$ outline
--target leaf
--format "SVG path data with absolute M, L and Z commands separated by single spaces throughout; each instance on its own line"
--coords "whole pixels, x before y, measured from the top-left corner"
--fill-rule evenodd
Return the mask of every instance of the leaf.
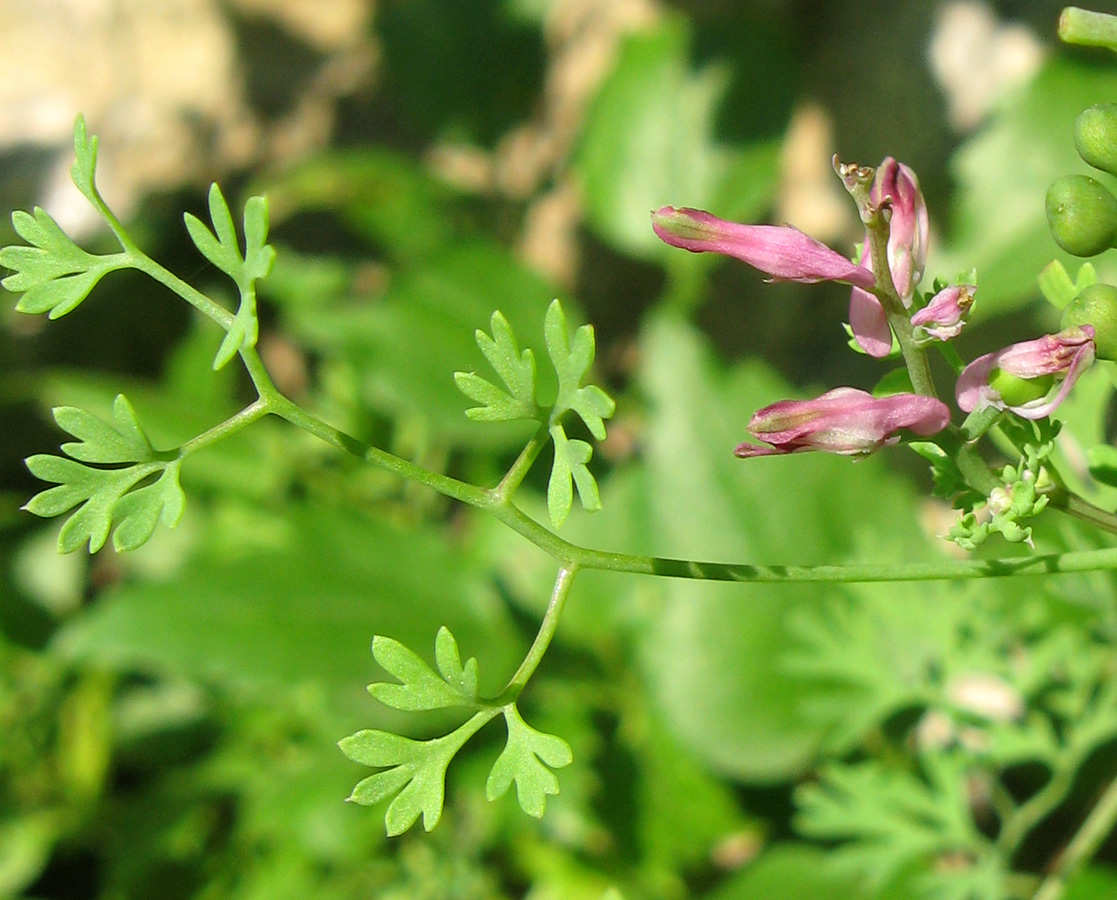
M 539 410 L 535 400 L 535 366 L 534 355 L 530 349 L 520 351 L 510 325 L 499 310 L 491 315 L 492 338 L 479 328 L 475 333 L 477 345 L 494 370 L 508 388 L 507 393 L 480 376 L 471 373 L 457 372 L 453 375 L 458 388 L 468 397 L 483 405 L 466 410 L 466 415 L 477 421 L 496 421 L 536 418 Z
M 68 457 L 85 462 L 106 464 L 132 462 L 145 462 L 154 459 L 156 452 L 138 421 L 134 409 L 123 394 L 118 394 L 113 403 L 113 426 L 88 412 L 74 407 L 57 407 L 52 410 L 55 420 L 60 427 L 80 441 L 61 444 L 61 449 Z
M 179 483 L 180 462 L 176 461 L 166 466 L 155 483 L 126 493 L 112 507 L 112 518 L 120 523 L 113 534 L 113 546 L 116 551 L 128 551 L 136 549 L 148 541 L 160 520 L 169 528 L 175 527 L 181 518 L 185 507 L 185 495 Z
M 595 351 L 594 330 L 589 324 L 577 328 L 572 342 L 568 343 L 567 323 L 560 302 L 556 299 L 548 307 L 544 327 L 547 350 L 558 376 L 558 392 L 552 412 L 552 423 L 567 410 L 575 410 L 597 440 L 605 440 L 606 432 L 602 419 L 613 415 L 616 403 L 597 386 L 581 387 L 581 383 L 593 362 Z
M 198 250 L 214 265 L 227 274 L 240 285 L 244 274 L 244 262 L 241 255 L 230 211 L 218 184 L 214 181 L 211 185 L 208 197 L 210 213 L 214 228 L 213 232 L 197 217 L 189 213 L 184 213 L 184 221 L 188 232 Z
M 602 508 L 596 481 L 586 466 L 592 455 L 592 446 L 585 441 L 568 439 L 561 425 L 556 423 L 550 429 L 554 450 L 554 459 L 547 492 L 548 512 L 553 525 L 557 528 L 565 521 L 571 510 L 573 501 L 573 490 L 572 481 L 576 485 L 583 508 L 591 512 Z
M 448 735 L 425 741 L 417 741 L 389 732 L 369 729 L 363 730 L 339 741 L 339 747 L 348 758 L 367 766 L 384 767 L 382 771 L 362 780 L 356 785 L 348 799 L 362 805 L 372 805 L 396 793 L 385 814 L 385 825 L 388 836 L 396 836 L 408 830 L 422 813 L 425 831 L 431 831 L 440 819 L 444 802 L 446 769 L 455 755 L 476 732 L 496 715 L 497 709 L 487 709 L 478 712 Z
M 469 658 L 463 667 L 456 639 L 446 626 L 441 626 L 438 631 L 435 644 L 436 664 L 443 678 L 462 696 L 472 701 L 476 701 L 478 694 L 478 665 L 475 658 Z
M 213 231 L 191 213 L 183 214 L 186 228 L 197 248 L 212 264 L 230 276 L 236 283 L 240 292 L 240 303 L 232 324 L 226 334 L 213 361 L 213 370 L 220 370 L 242 349 L 254 347 L 258 339 L 255 282 L 269 274 L 275 259 L 274 249 L 266 244 L 268 229 L 268 204 L 264 197 L 253 197 L 246 203 L 244 218 L 246 245 L 245 254 L 242 258 L 232 214 L 217 182 L 211 184 L 208 199 Z
M 379 682 L 368 685 L 369 693 L 382 703 L 396 709 L 408 711 L 432 710 L 477 705 L 477 665 L 475 659 L 470 659 L 463 670 L 456 643 L 448 629 L 441 627 L 436 640 L 436 651 L 438 666 L 444 677 L 439 677 L 420 657 L 400 642 L 381 635 L 374 637 L 372 645 L 373 656 L 384 669 L 402 683 L 398 684 Z
M 514 703 L 503 708 L 508 731 L 508 738 L 504 749 L 491 769 L 486 786 L 486 796 L 491 801 L 502 797 L 515 781 L 519 805 L 528 814 L 538 818 L 544 814 L 547 795 L 556 795 L 559 791 L 558 782 L 551 769 L 569 765 L 573 758 L 569 745 L 559 737 L 539 732 L 527 725 L 523 720 Z
M 871 889 L 878 890 L 908 867 L 933 868 L 936 858 L 949 854 L 980 861 L 985 843 L 972 818 L 963 763 L 958 759 L 939 755 L 922 759 L 925 780 L 908 771 L 887 769 L 877 762 L 827 766 L 822 770 L 818 781 L 797 791 L 797 829 L 804 835 L 825 841 L 848 841 L 832 851 L 837 868 L 860 875 Z M 967 867 L 959 866 L 956 875 L 963 877 Z
M 80 192 L 96 206 L 99 206 L 95 181 L 98 147 L 98 136 L 88 134 L 84 116 L 79 114 L 75 121 L 74 134 L 75 161 L 71 168 L 71 175 L 73 182 Z
M 88 542 L 90 553 L 96 552 L 104 545 L 113 522 L 115 503 L 140 481 L 164 467 L 164 463 L 141 463 L 120 469 L 96 469 L 62 457 L 40 454 L 27 458 L 26 464 L 31 473 L 40 479 L 58 485 L 34 496 L 23 508 L 27 511 L 43 517 L 53 517 L 76 506 L 80 507 L 68 519 L 59 533 L 59 549 L 64 553 L 72 552 Z M 139 507 L 128 511 L 135 516 Z
M 9 246 L 0 250 L 0 264 L 15 271 L 0 282 L 4 288 L 15 293 L 24 293 L 15 307 L 18 311 L 31 314 L 48 312 L 51 319 L 59 318 L 77 307 L 106 273 L 130 265 L 128 255 L 123 253 L 101 256 L 90 254 L 76 245 L 43 209 L 35 207 L 32 214 L 17 210 L 12 215 L 13 228 L 30 246 Z
M 467 723 L 448 736 L 427 741 L 417 741 L 388 732 L 375 730 L 363 730 L 339 741 L 339 747 L 348 758 L 367 766 L 386 767 L 382 771 L 363 779 L 354 788 L 348 800 L 369 807 L 395 794 L 385 814 L 385 825 L 388 836 L 396 836 L 408 830 L 422 813 L 424 830 L 430 832 L 441 818 L 444 801 L 446 771 L 451 760 L 472 734 Z

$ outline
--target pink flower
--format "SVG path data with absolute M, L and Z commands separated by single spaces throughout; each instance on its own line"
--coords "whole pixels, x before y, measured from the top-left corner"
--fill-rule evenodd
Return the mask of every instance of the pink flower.
M 909 167 L 888 156 L 878 168 L 870 193 L 871 203 L 878 208 L 887 203 L 890 210 L 887 250 L 888 263 L 894 286 L 905 307 L 910 306 L 914 289 L 922 277 L 926 261 L 929 226 L 927 209 L 915 174 Z M 892 347 L 892 336 L 885 312 L 877 298 L 856 285 L 851 293 L 850 325 L 859 346 L 869 355 L 880 358 L 888 355 Z M 861 265 L 872 270 L 867 238 Z
M 876 281 L 872 272 L 858 266 L 839 253 L 791 226 L 753 225 L 737 224 L 720 219 L 707 212 L 688 208 L 663 207 L 652 214 L 654 232 L 667 244 L 694 252 L 711 252 L 738 258 L 774 279 L 807 283 L 836 281 L 872 288 Z
M 1053 335 L 1047 335 L 1035 340 L 1013 344 L 1001 350 L 977 358 L 964 369 L 956 383 L 956 396 L 959 407 L 967 413 L 986 406 L 1002 410 L 1008 409 L 1022 417 L 1034 420 L 1046 417 L 1062 402 L 1081 373 L 1093 363 L 1095 357 L 1094 328 L 1089 325 L 1073 326 Z M 1059 383 L 1057 390 L 1051 391 L 1052 383 L 1058 379 Z
M 929 436 L 942 430 L 950 422 L 949 408 L 936 398 L 913 394 L 899 394 L 878 398 L 864 391 L 849 387 L 838 387 L 812 400 L 787 400 L 778 402 L 755 412 L 747 429 L 756 438 L 773 446 L 766 447 L 745 442 L 736 448 L 735 455 L 742 458 L 783 454 L 807 450 L 818 450 L 844 455 L 863 455 L 899 441 L 898 430 L 906 429 L 919 436 Z
M 971 285 L 958 285 L 945 288 L 933 297 L 926 307 L 914 314 L 911 319 L 912 325 L 920 327 L 930 336 L 942 341 L 947 341 L 960 333 L 965 323 L 965 318 L 974 301 L 976 287 Z

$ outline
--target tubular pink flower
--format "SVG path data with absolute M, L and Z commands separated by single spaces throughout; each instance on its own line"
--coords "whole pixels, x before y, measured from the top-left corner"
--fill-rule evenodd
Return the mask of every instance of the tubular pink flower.
M 755 412 L 747 429 L 756 438 L 773 446 L 766 447 L 744 442 L 736 448 L 735 455 L 742 458 L 817 450 L 843 455 L 863 455 L 899 441 L 898 430 L 906 429 L 919 436 L 929 436 L 945 428 L 950 418 L 948 407 L 936 398 L 913 394 L 900 394 L 877 398 L 864 391 L 849 387 L 838 387 L 812 400 L 787 400 L 778 402 Z
M 911 319 L 912 325 L 920 327 L 930 336 L 944 342 L 957 336 L 965 325 L 965 317 L 973 304 L 976 287 L 971 285 L 957 285 L 945 288 L 934 296 L 925 308 L 915 313 Z
M 870 193 L 870 201 L 878 208 L 887 203 L 890 210 L 887 250 L 888 263 L 894 286 L 905 307 L 910 307 L 914 289 L 922 277 L 926 261 L 929 226 L 927 209 L 915 174 L 910 168 L 888 156 L 879 166 Z M 892 348 L 892 336 L 885 312 L 879 300 L 867 291 L 855 286 L 851 292 L 850 325 L 858 344 L 868 355 L 878 358 L 886 357 Z M 866 246 L 861 265 L 873 270 L 866 236 Z
M 712 252 L 733 257 L 745 262 L 776 280 L 810 283 L 825 281 L 836 281 L 871 288 L 875 283 L 875 278 L 870 270 L 858 266 L 842 255 L 791 226 L 749 225 L 728 222 L 698 209 L 663 207 L 652 213 L 653 228 L 657 236 L 669 245 L 695 252 Z
M 963 370 L 956 384 L 956 396 L 959 407 L 967 413 L 986 406 L 1002 410 L 1008 409 L 1024 418 L 1035 420 L 1046 417 L 1060 405 L 1082 372 L 1092 364 L 1095 358 L 1094 329 L 1089 325 L 1071 327 L 1053 335 L 1046 335 L 1038 339 L 1014 344 L 999 351 L 978 357 Z M 1018 379 L 1029 380 L 1052 376 L 1059 379 L 1058 387 L 1044 396 L 1011 406 L 990 383 L 1000 371 Z
M 877 169 L 870 195 L 871 202 L 878 208 L 887 202 L 891 209 L 887 250 L 888 262 L 896 290 L 907 307 L 910 303 L 913 290 L 922 278 L 927 254 L 929 223 L 926 206 L 916 175 L 910 168 L 888 156 Z

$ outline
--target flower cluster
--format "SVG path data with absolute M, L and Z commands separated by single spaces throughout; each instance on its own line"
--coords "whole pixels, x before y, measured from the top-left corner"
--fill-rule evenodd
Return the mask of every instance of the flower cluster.
M 949 341 L 960 333 L 975 299 L 975 284 L 942 285 L 932 296 L 918 292 L 927 260 L 929 226 L 927 208 L 914 171 L 889 156 L 875 169 L 836 163 L 835 168 L 856 201 L 866 230 L 860 257 L 851 259 L 790 226 L 750 225 L 728 222 L 700 209 L 664 207 L 651 214 L 655 233 L 667 244 L 694 252 L 712 252 L 742 260 L 773 279 L 809 283 L 829 281 L 851 285 L 850 328 L 859 348 L 877 359 L 891 355 L 897 340 L 910 368 L 925 344 Z M 863 455 L 899 441 L 904 434 L 926 439 L 949 427 L 950 411 L 927 384 L 922 392 L 876 396 L 851 387 L 838 387 L 813 399 L 780 401 L 756 412 L 748 424 L 749 433 L 768 447 L 746 442 L 736 448 L 736 456 L 748 457 L 817 450 L 846 455 Z M 963 368 L 954 392 L 957 405 L 963 412 L 1009 411 L 1027 419 L 1041 419 L 1052 413 L 1096 355 L 1094 326 L 1077 320 L 1061 331 L 981 356 Z

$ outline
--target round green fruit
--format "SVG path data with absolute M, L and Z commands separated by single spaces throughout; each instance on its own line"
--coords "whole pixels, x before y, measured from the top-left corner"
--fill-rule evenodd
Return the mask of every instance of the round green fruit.
M 1057 244 L 1068 253 L 1081 257 L 1092 257 L 1113 246 L 1117 238 L 1117 199 L 1097 180 L 1085 175 L 1068 175 L 1054 181 L 1047 191 L 1045 207 L 1049 227 Z
M 1072 326 L 1091 325 L 1095 330 L 1095 346 L 1097 358 L 1117 361 L 1117 286 L 1099 283 L 1089 286 L 1079 293 L 1064 310 L 1060 326 L 1065 329 Z
M 1077 117 L 1074 128 L 1074 138 L 1076 149 L 1083 160 L 1095 168 L 1117 175 L 1117 103 L 1095 105 L 1085 110 Z
M 1009 373 L 996 367 L 990 372 L 989 385 L 998 393 L 1005 404 L 1011 407 L 1018 407 L 1035 400 L 1045 397 L 1053 384 L 1053 376 L 1045 375 L 1030 379 L 1026 379 Z

